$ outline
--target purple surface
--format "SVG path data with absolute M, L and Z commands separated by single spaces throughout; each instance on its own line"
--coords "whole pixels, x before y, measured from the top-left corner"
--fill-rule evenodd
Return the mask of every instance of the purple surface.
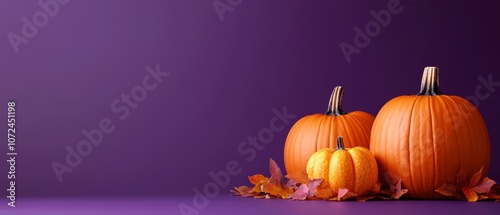
M 339 48 L 341 41 L 353 44 L 355 26 L 363 26 L 373 19 L 369 11 L 387 9 L 387 1 L 345 1 L 245 0 L 220 20 L 211 1 L 161 0 L 136 1 L 106 0 L 71 1 L 59 7 L 58 13 L 26 44 L 21 44 L 16 55 L 6 35 L 10 32 L 21 34 L 22 16 L 31 17 L 40 9 L 35 0 L 15 1 L 10 0 L 0 5 L 0 85 L 0 122 L 6 122 L 4 103 L 13 98 L 18 102 L 18 134 L 17 191 L 20 211 L 38 207 L 59 208 L 58 203 L 41 203 L 28 198 L 72 197 L 83 198 L 193 196 L 196 189 L 202 190 L 213 181 L 208 172 L 225 170 L 228 161 L 235 160 L 241 168 L 219 191 L 218 197 L 225 195 L 230 187 L 247 184 L 247 175 L 267 172 L 269 158 L 274 158 L 283 168 L 283 147 L 287 132 L 293 123 L 304 115 L 325 111 L 329 95 L 334 86 L 341 85 L 346 89 L 344 107 L 345 111 L 362 110 L 375 115 L 385 102 L 399 95 L 417 93 L 423 68 L 430 65 L 440 66 L 442 92 L 464 97 L 474 96 L 481 83 L 478 78 L 492 76 L 493 81 L 500 82 L 500 37 L 498 5 L 495 1 L 461 1 L 401 0 L 402 9 L 359 54 L 353 54 L 351 63 L 347 63 Z M 102 118 L 110 118 L 116 127 L 72 172 L 64 175 L 64 181 L 60 183 L 51 167 L 52 161 L 64 162 L 67 146 L 74 147 L 85 138 L 81 131 L 95 129 Z M 500 87 L 488 91 L 483 87 L 481 92 L 490 94 L 478 103 L 490 133 L 492 158 L 488 176 L 500 181 L 500 112 Z M 122 120 L 109 109 L 113 101 L 140 84 L 148 72 L 143 68 L 157 65 L 170 75 Z M 285 105 L 289 113 L 296 115 L 270 142 L 249 161 L 250 155 L 237 153 L 239 144 L 258 134 L 275 116 L 273 109 L 282 110 Z M 328 204 L 317 202 L 285 202 L 277 204 L 284 208 L 299 210 L 302 205 L 319 213 L 328 211 L 321 206 L 357 210 L 390 208 L 389 203 L 369 203 L 360 207 L 357 203 Z M 476 208 L 487 210 L 497 207 L 490 203 L 468 204 L 453 202 L 398 202 L 392 205 L 401 209 L 412 207 L 417 211 L 429 207 L 439 210 L 442 203 L 449 210 L 464 211 Z M 207 212 L 227 208 L 237 210 L 237 205 L 256 204 L 250 211 L 270 207 L 270 201 L 225 198 L 213 202 Z M 7 187 L 7 167 L 3 161 L 0 165 L 0 191 Z M 156 206 L 157 200 L 145 203 L 150 207 L 170 210 L 170 206 Z M 6 146 L 0 144 L 0 159 L 5 160 Z M 0 136 L 5 136 L 6 124 L 0 123 Z M 90 199 L 103 207 L 119 203 L 108 203 Z M 78 201 L 69 201 L 75 207 L 85 207 Z M 176 207 L 173 199 L 164 204 Z M 0 209 L 8 207 L 0 202 Z
M 317 215 L 342 214 L 360 214 L 364 213 L 377 214 L 407 214 L 411 215 L 430 214 L 480 214 L 484 215 L 497 214 L 500 209 L 500 204 L 492 202 L 471 203 L 454 201 L 375 201 L 362 203 L 356 202 L 301 201 L 291 201 L 274 199 L 266 200 L 224 196 L 212 200 L 206 208 L 199 210 L 200 214 L 211 215 L 239 214 L 244 215 L 250 215 L 287 214 L 292 215 L 313 214 Z M 26 199 L 22 204 L 22 208 L 10 209 L 0 209 L 1 214 L 32 215 L 64 215 L 68 214 L 83 215 L 118 214 L 122 215 L 135 214 L 149 214 L 154 215 L 158 214 L 169 215 L 180 214 L 177 205 L 181 202 L 189 202 L 190 198 L 180 197 L 172 197 L 168 198 L 127 198 L 105 199 L 101 198 L 83 199 L 60 199 L 56 198 L 43 200 L 37 199 Z

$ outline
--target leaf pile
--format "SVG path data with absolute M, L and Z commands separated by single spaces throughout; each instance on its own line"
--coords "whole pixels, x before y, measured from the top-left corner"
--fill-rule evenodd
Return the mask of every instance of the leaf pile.
M 401 180 L 393 180 L 398 182 L 385 189 L 381 189 L 380 183 L 377 183 L 370 193 L 363 196 L 359 196 L 347 189 L 331 190 L 327 183 L 321 179 L 308 179 L 307 175 L 304 171 L 290 174 L 283 177 L 281 170 L 274 160 L 270 159 L 270 171 L 271 177 L 268 178 L 260 174 L 249 176 L 249 180 L 253 187 L 244 186 L 236 187 L 230 191 L 236 196 L 260 198 L 277 198 L 297 200 L 306 200 L 319 199 L 335 201 L 352 200 L 363 202 L 374 198 L 385 199 L 398 199 L 406 193 L 408 189 L 402 189 L 401 184 Z
M 456 174 L 457 179 L 455 183 L 447 182 L 434 191 L 439 193 L 452 199 L 457 199 L 462 200 L 466 199 L 470 202 L 475 202 L 479 200 L 491 200 L 500 201 L 500 186 L 495 184 L 497 183 L 487 177 L 481 179 L 483 168 L 482 168 L 476 173 L 467 182 L 467 175 L 462 167 L 457 175 Z

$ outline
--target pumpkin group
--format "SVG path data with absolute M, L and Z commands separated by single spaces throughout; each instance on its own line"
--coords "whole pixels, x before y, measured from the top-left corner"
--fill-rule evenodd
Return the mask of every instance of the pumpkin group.
M 487 173 L 490 157 L 490 142 L 486 126 L 481 115 L 474 105 L 461 97 L 444 95 L 439 91 L 438 67 L 425 67 L 423 75 L 421 89 L 417 95 L 401 96 L 393 99 L 386 103 L 379 112 L 375 120 L 371 134 L 370 149 L 378 162 L 380 179 L 382 183 L 387 183 L 389 178 L 401 178 L 403 186 L 408 189 L 408 196 L 412 198 L 429 199 L 441 198 L 444 197 L 434 191 L 446 182 L 456 181 L 456 174 L 462 166 L 469 177 L 483 167 L 484 169 L 482 177 Z
M 358 195 L 363 195 L 369 192 L 373 188 L 377 181 L 378 177 L 378 173 L 377 164 L 373 155 L 368 149 L 361 146 L 345 149 L 342 137 L 337 137 L 337 149 L 329 148 L 325 148 L 318 151 L 313 154 L 308 161 L 306 170 L 307 174 L 310 179 L 316 179 L 320 178 L 326 180 L 332 191 L 337 192 L 341 188 L 346 188 L 350 191 Z
M 347 147 L 362 146 L 368 148 L 370 140 L 370 133 L 374 119 L 374 117 L 366 112 L 358 111 L 347 113 L 342 110 L 342 98 L 344 90 L 341 86 L 337 86 L 332 92 L 327 112 L 324 114 L 316 114 L 305 116 L 295 123 L 291 129 L 287 137 L 284 150 L 284 162 L 287 173 L 289 174 L 305 170 L 308 161 L 311 155 L 318 150 L 325 148 L 334 148 L 336 143 L 336 137 L 340 136 L 344 136 L 347 143 Z

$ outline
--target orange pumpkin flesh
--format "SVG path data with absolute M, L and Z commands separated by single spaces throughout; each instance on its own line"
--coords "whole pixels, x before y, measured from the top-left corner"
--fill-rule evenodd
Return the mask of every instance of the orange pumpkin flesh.
M 347 143 L 346 147 L 362 146 L 368 148 L 371 128 L 375 117 L 365 112 L 357 111 L 347 113 L 342 110 L 341 104 L 344 90 L 341 86 L 337 86 L 333 91 L 330 100 L 328 109 L 325 114 L 315 114 L 306 116 L 297 121 L 291 129 L 287 137 L 284 150 L 284 161 L 286 170 L 288 174 L 306 170 L 305 169 L 308 161 L 311 155 L 318 150 L 324 148 L 334 148 L 336 143 L 336 136 L 344 136 Z
M 482 167 L 484 167 L 483 178 L 488 170 L 490 155 L 490 143 L 486 126 L 481 115 L 474 105 L 461 97 L 442 95 L 438 85 L 438 67 L 425 67 L 420 94 L 410 96 L 401 96 L 393 99 L 383 106 L 375 120 L 371 134 L 370 149 L 378 162 L 380 179 L 384 183 L 388 183 L 390 178 L 401 178 L 403 186 L 409 190 L 407 195 L 412 198 L 429 199 L 442 198 L 443 196 L 433 191 L 446 182 L 452 182 L 456 180 L 456 175 L 462 165 L 469 178 Z
M 363 195 L 367 193 L 373 188 L 377 181 L 378 177 L 378 173 L 377 164 L 373 155 L 368 149 L 363 147 L 345 148 L 342 137 L 337 137 L 337 149 L 327 148 L 321 149 L 313 154 L 308 161 L 306 170 L 309 178 L 312 179 L 322 178 L 328 183 L 333 192 L 337 192 L 341 188 L 345 188 L 354 193 L 359 195 Z

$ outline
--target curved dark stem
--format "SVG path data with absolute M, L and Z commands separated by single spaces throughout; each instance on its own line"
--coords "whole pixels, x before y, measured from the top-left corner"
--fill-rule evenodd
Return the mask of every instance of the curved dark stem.
M 343 111 L 342 106 L 342 98 L 344 91 L 345 90 L 341 87 L 343 86 L 339 86 L 335 87 L 331 95 L 329 103 L 327 112 L 325 113 L 326 115 L 337 116 L 342 115 L 347 113 Z
M 439 88 L 439 69 L 436 67 L 425 67 L 424 72 L 422 78 L 421 88 L 419 93 L 416 95 L 433 95 L 433 96 L 442 94 Z
M 336 151 L 337 150 L 345 150 L 343 139 L 343 138 L 342 136 L 338 136 L 337 141 Z

